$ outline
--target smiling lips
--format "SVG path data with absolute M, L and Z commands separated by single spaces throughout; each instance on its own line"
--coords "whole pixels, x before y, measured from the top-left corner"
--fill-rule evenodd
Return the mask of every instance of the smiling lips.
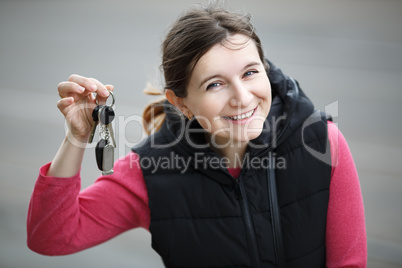
M 254 109 L 250 111 L 239 115 L 233 116 L 222 116 L 226 119 L 228 119 L 234 121 L 238 121 L 247 119 L 251 117 L 254 113 L 256 109 L 255 107 Z

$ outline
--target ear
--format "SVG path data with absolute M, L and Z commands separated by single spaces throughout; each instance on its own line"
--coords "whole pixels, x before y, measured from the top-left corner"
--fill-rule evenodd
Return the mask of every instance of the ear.
M 165 95 L 168 101 L 182 112 L 185 116 L 190 118 L 192 117 L 192 113 L 191 112 L 186 105 L 185 106 L 184 99 L 181 97 L 177 97 L 173 90 L 169 89 L 166 89 L 165 91 Z

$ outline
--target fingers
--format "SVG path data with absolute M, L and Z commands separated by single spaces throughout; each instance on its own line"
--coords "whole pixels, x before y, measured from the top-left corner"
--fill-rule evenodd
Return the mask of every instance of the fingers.
M 58 108 L 65 117 L 66 117 L 70 109 L 72 103 L 73 105 L 74 101 L 74 98 L 72 97 L 61 98 L 57 103 L 57 106 Z
M 98 81 L 97 79 L 84 77 L 79 75 L 74 74 L 69 77 L 68 81 L 61 82 L 58 86 L 58 91 L 61 98 L 57 103 L 57 107 L 69 123 L 70 130 L 81 131 L 87 129 L 89 120 L 91 117 L 92 109 L 98 104 L 104 104 L 110 95 L 109 91 L 113 91 L 114 87 L 111 85 L 105 85 Z M 96 95 L 91 93 L 96 93 Z
M 71 95 L 72 94 L 81 94 L 86 93 L 85 96 L 93 92 L 98 94 L 102 97 L 108 97 L 109 93 L 104 85 L 97 80 L 93 78 L 89 78 L 76 74 L 72 74 L 67 81 L 60 83 L 58 87 L 59 91 L 59 95 L 63 98 Z
M 62 98 L 70 97 L 75 97 L 79 95 L 79 94 L 83 94 L 85 92 L 85 88 L 76 83 L 72 82 L 65 81 L 60 83 L 59 82 L 58 88 L 59 96 Z
M 110 85 L 106 85 L 106 87 L 109 91 L 113 91 L 114 90 L 114 86 L 109 84 Z
M 109 96 L 109 92 L 105 85 L 98 81 L 97 79 L 93 78 L 89 78 L 89 80 L 93 82 L 96 86 L 97 88 L 96 92 L 100 97 L 107 98 Z
M 105 85 L 93 78 L 89 78 L 97 85 L 97 94 L 96 98 L 99 104 L 105 105 L 110 95 L 109 91 L 111 91 L 112 92 L 114 90 L 114 86 L 112 85 Z M 110 99 L 109 100 L 110 102 Z
M 95 101 L 95 100 L 92 94 L 91 94 L 86 97 L 89 99 L 89 102 L 83 102 L 77 103 L 73 97 L 68 97 L 60 99 L 57 103 L 57 107 L 66 118 L 71 117 L 71 112 L 75 113 L 78 111 L 84 112 L 85 113 L 80 114 L 84 116 L 82 119 L 85 120 L 85 116 L 84 114 L 87 113 L 88 109 L 91 111 L 88 113 L 91 113 L 93 108 L 96 106 Z
M 68 81 L 64 81 L 58 84 L 58 88 L 59 94 L 62 99 L 64 98 L 73 97 L 73 102 L 77 102 L 84 99 L 88 96 L 90 102 L 94 102 L 95 98 L 92 93 L 96 93 L 101 104 L 105 102 L 109 96 L 109 90 L 113 92 L 114 88 L 112 85 L 106 85 L 106 86 L 94 78 L 89 78 L 85 77 L 75 74 L 74 74 L 69 77 Z M 63 102 L 61 105 L 65 104 Z
M 82 76 L 73 74 L 69 77 L 68 81 L 64 81 L 60 83 L 59 82 L 58 88 L 59 94 L 61 98 L 72 97 L 74 97 L 75 101 L 77 101 L 81 98 L 86 96 L 92 92 L 95 92 L 97 88 L 96 84 L 94 83 L 89 79 Z
M 79 85 L 84 87 L 86 89 L 91 92 L 95 92 L 97 89 L 97 85 L 89 78 L 81 76 L 76 74 L 72 74 L 69 78 L 68 80 L 69 82 L 73 82 Z

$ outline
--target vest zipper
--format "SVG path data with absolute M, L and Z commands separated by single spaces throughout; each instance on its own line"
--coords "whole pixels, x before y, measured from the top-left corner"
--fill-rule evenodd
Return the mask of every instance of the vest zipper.
M 252 225 L 251 217 L 248 205 L 247 198 L 246 194 L 245 193 L 243 184 L 240 179 L 236 179 L 235 182 L 235 192 L 236 198 L 239 202 L 242 209 L 242 216 L 244 224 L 248 233 L 247 237 L 249 246 L 251 248 L 249 251 L 251 262 L 252 267 L 260 267 L 257 249 L 258 249 L 254 229 Z

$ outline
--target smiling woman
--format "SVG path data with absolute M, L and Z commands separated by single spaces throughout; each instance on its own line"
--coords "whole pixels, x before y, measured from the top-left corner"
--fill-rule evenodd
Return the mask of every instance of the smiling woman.
M 114 174 L 101 176 L 92 186 L 80 191 L 80 169 L 85 148 L 79 148 L 70 141 L 71 136 L 80 141 L 87 141 L 94 121 L 90 118 L 95 102 L 93 92 L 104 98 L 115 89 L 110 85 L 104 85 L 96 79 L 73 75 L 58 87 L 61 98 L 57 106 L 68 121 L 69 131 L 53 161 L 42 167 L 32 195 L 27 219 L 28 247 L 41 254 L 54 255 L 70 254 L 94 246 L 133 228 L 143 227 L 152 233 L 152 246 L 168 267 L 365 267 L 367 258 L 364 213 L 360 187 L 354 163 L 345 140 L 326 114 L 317 111 L 294 79 L 286 75 L 271 62 L 265 59 L 259 38 L 250 22 L 251 17 L 229 12 L 215 6 L 192 8 L 174 23 L 163 44 L 162 66 L 165 78 L 165 99 L 147 107 L 144 112 L 145 130 L 154 129 L 145 141 L 132 148 L 132 152 L 115 162 Z M 86 107 L 78 113 L 74 112 L 79 105 Z
M 230 36 L 225 40 L 215 45 L 199 59 L 193 70 L 188 84 L 186 97 L 177 97 L 173 90 L 168 89 L 166 95 L 169 102 L 179 108 L 182 112 L 192 114 L 204 129 L 208 129 L 207 135 L 215 139 L 209 141 L 213 148 L 218 148 L 223 144 L 237 142 L 238 153 L 243 155 L 249 140 L 255 139 L 260 135 L 271 104 L 271 89 L 264 65 L 260 59 L 255 42 L 244 35 L 237 34 Z M 227 156 L 225 152 L 219 152 L 223 155 Z

